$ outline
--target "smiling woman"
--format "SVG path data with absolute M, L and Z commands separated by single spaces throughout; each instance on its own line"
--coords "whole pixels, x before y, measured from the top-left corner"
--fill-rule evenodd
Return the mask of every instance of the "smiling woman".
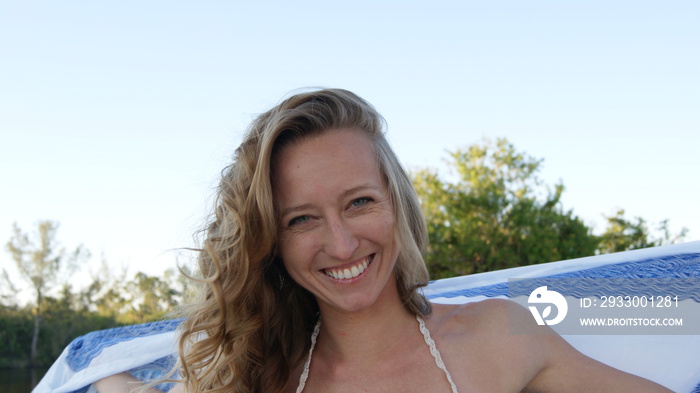
M 664 387 L 608 367 L 581 354 L 546 326 L 538 326 L 525 309 L 507 300 L 490 300 L 463 305 L 431 304 L 419 289 L 429 283 L 422 252 L 426 244 L 426 230 L 419 203 L 409 179 L 383 136 L 383 120 L 373 107 L 353 93 L 343 90 L 322 90 L 294 95 L 254 120 L 231 165 L 223 172 L 214 215 L 198 258 L 205 285 L 198 301 L 187 308 L 179 343 L 181 384 L 176 388 L 192 392 L 252 392 L 463 391 L 513 392 L 528 391 L 667 391 Z M 125 387 L 130 378 L 122 374 L 100 380 L 96 385 L 106 392 Z M 509 334 L 508 325 L 515 323 L 531 334 Z
M 300 362 L 311 346 L 309 339 L 320 314 L 330 323 L 331 315 L 352 313 L 357 317 L 380 311 L 378 299 L 406 305 L 412 314 L 428 315 L 431 305 L 415 289 L 428 283 L 428 276 L 421 254 L 426 235 L 419 204 L 408 177 L 384 138 L 382 118 L 368 103 L 348 91 L 327 90 L 293 96 L 258 118 L 236 153 L 234 164 L 224 173 L 219 191 L 219 203 L 200 262 L 205 275 L 214 277 L 201 306 L 195 306 L 185 325 L 183 341 L 205 332 L 210 339 L 183 342 L 183 371 L 197 377 L 188 379 L 192 390 L 213 388 L 223 380 L 225 386 L 254 391 L 279 391 L 300 374 Z M 230 348 L 230 352 L 218 358 L 212 357 L 223 347 Z
M 334 311 L 360 311 L 374 304 L 392 276 L 397 255 L 395 238 L 393 206 L 385 182 L 381 177 L 371 143 L 359 130 L 341 129 L 305 139 L 280 151 L 275 159 L 274 190 L 281 212 L 279 226 L 279 254 L 286 271 L 294 281 L 312 293 L 324 315 Z M 388 295 L 397 294 L 395 290 Z

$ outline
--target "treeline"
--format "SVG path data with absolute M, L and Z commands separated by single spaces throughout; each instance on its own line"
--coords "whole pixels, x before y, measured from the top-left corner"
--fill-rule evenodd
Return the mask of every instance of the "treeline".
M 75 338 L 92 331 L 162 319 L 184 300 L 185 295 L 182 282 L 172 270 L 167 270 L 162 277 L 150 276 L 141 272 L 137 273 L 129 280 L 113 280 L 107 288 L 104 281 L 95 281 L 86 289 L 76 292 L 68 285 L 63 285 L 56 295 L 44 297 L 39 309 L 35 303 L 21 306 L 14 300 L 5 295 L 0 306 L 0 368 L 11 367 L 48 366 L 58 357 L 63 349 Z M 37 315 L 39 319 L 34 360 L 31 355 Z
M 519 151 L 504 138 L 493 141 L 486 141 L 449 153 L 451 173 L 439 175 L 436 170 L 424 169 L 412 173 L 413 184 L 417 191 L 428 223 L 429 243 L 426 259 L 433 279 L 483 272 L 521 266 L 675 243 L 684 239 L 687 229 L 673 235 L 666 220 L 651 228 L 642 217 L 628 218 L 622 208 L 613 215 L 605 217 L 605 228 L 599 235 L 571 210 L 562 207 L 561 198 L 564 188 L 564 184 L 546 185 L 538 176 L 543 161 Z
M 424 169 L 411 174 L 427 220 L 430 244 L 425 255 L 432 279 L 441 278 L 667 244 L 682 240 L 687 230 L 672 235 L 665 220 L 652 229 L 643 218 L 627 218 L 623 209 L 607 217 L 604 232 L 597 234 L 569 209 L 562 207 L 563 184 L 545 185 L 538 176 L 542 162 L 516 150 L 507 140 L 486 141 L 450 153 L 452 173 L 440 175 L 434 170 Z M 31 305 L 21 306 L 16 303 L 16 291 L 4 272 L 3 286 L 9 290 L 0 290 L 0 367 L 20 367 L 32 365 L 49 365 L 74 338 L 90 331 L 160 319 L 191 295 L 194 285 L 179 273 L 169 270 L 159 277 L 138 273 L 128 280 L 125 271 L 113 272 L 103 260 L 102 269 L 93 275 L 89 286 L 76 291 L 67 284 L 66 278 L 85 262 L 90 254 L 79 246 L 69 253 L 57 241 L 57 223 L 43 220 L 32 233 L 25 233 L 15 225 L 13 236 L 5 245 L 22 276 L 35 293 Z
M 28 305 L 19 304 L 17 284 L 9 280 L 7 272 L 4 268 L 0 296 L 0 367 L 48 366 L 58 357 L 63 349 L 75 338 L 91 331 L 132 324 L 148 322 L 164 318 L 192 292 L 192 285 L 182 274 L 168 269 L 160 276 L 152 276 L 139 272 L 128 279 L 126 268 L 116 273 L 104 259 L 100 270 L 91 273 L 90 285 L 77 290 L 69 284 L 70 278 L 79 268 L 83 268 L 90 254 L 80 246 L 69 252 L 57 241 L 58 222 L 44 221 L 38 223 L 34 231 L 25 233 L 15 224 L 12 238 L 7 242 L 6 247 L 26 285 L 31 288 L 32 300 Z

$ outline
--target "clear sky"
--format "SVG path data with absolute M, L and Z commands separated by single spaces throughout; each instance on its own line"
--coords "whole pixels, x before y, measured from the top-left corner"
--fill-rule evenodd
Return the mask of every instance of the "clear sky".
M 281 1 L 277 2 L 209 1 L 2 1 L 0 7 L 0 242 L 8 241 L 13 221 L 28 230 L 42 218 L 60 221 L 59 240 L 69 248 L 82 243 L 94 253 L 91 269 L 101 253 L 114 266 L 128 264 L 132 274 L 139 270 L 155 275 L 176 264 L 171 248 L 192 246 L 191 235 L 203 223 L 220 169 L 228 162 L 250 120 L 295 89 L 314 86 L 347 88 L 373 103 L 388 120 L 390 140 L 407 168 L 442 167 L 447 151 L 488 138 L 506 137 L 519 149 L 544 160 L 541 176 L 550 185 L 561 179 L 566 188 L 562 203 L 598 230 L 603 230 L 602 216 L 624 207 L 629 217 L 641 216 L 653 225 L 667 218 L 673 231 L 689 228 L 688 241 L 700 239 L 700 210 L 698 206 L 700 160 L 700 3 L 696 1 L 363 1 Z M 11 269 L 10 257 L 3 249 L 0 266 Z

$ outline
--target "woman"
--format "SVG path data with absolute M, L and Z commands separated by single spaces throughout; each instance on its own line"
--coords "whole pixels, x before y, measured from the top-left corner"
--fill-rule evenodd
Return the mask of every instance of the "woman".
M 193 392 L 403 392 L 636 391 L 668 391 L 663 387 L 604 365 L 582 355 L 547 327 L 537 326 L 527 311 L 506 300 L 491 300 L 464 305 L 429 304 L 418 289 L 429 281 L 422 254 L 426 241 L 426 229 L 415 190 L 383 135 L 383 120 L 371 105 L 352 93 L 344 90 L 323 90 L 295 95 L 257 118 L 236 153 L 235 160 L 223 173 L 213 218 L 200 254 L 200 265 L 206 285 L 199 302 L 189 307 L 180 342 L 181 370 L 185 390 Z M 528 326 L 532 334 L 509 334 L 508 323 Z

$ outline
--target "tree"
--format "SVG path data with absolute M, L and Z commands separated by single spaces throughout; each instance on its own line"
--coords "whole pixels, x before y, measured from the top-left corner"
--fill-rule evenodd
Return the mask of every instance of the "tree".
M 63 273 L 73 270 L 76 264 L 88 257 L 89 253 L 80 246 L 73 251 L 69 253 L 59 244 L 56 238 L 58 223 L 51 221 L 40 221 L 37 225 L 36 233 L 30 234 L 23 233 L 16 222 L 13 227 L 13 235 L 6 245 L 6 248 L 12 256 L 22 277 L 28 282 L 34 291 L 33 318 L 33 329 L 30 354 L 30 359 L 33 364 L 36 363 L 38 342 L 41 322 L 44 311 L 44 301 L 46 294 L 58 284 Z
M 16 296 L 19 291 L 15 287 L 8 275 L 7 270 L 3 269 L 0 278 L 0 282 L 4 285 L 0 285 L 0 304 L 5 305 L 10 305 L 15 304 L 15 300 Z
M 128 300 L 129 306 L 118 318 L 119 321 L 125 323 L 141 323 L 162 318 L 170 312 L 179 304 L 179 300 L 182 294 L 179 290 L 175 289 L 175 274 L 173 270 L 167 268 L 162 277 L 148 275 L 142 272 L 137 272 L 132 281 L 127 282 L 124 287 L 131 296 Z
M 606 230 L 601 237 L 599 248 L 600 253 L 610 253 L 643 248 L 652 247 L 676 243 L 683 240 L 687 233 L 687 228 L 683 228 L 679 234 L 672 235 L 668 226 L 668 220 L 662 221 L 658 226 L 659 235 L 652 233 L 644 219 L 640 217 L 636 217 L 632 220 L 625 217 L 625 213 L 624 209 L 618 209 L 615 215 L 609 216 L 604 216 L 607 222 Z
M 542 162 L 516 150 L 506 139 L 499 139 L 494 142 L 488 141 L 451 152 L 449 164 L 457 173 L 453 181 L 444 180 L 435 171 L 426 169 L 415 172 L 412 176 L 427 222 L 430 241 L 426 258 L 431 275 L 434 279 L 591 255 L 595 253 L 599 240 L 584 223 L 569 210 L 563 210 L 560 200 L 564 187 L 559 183 L 552 189 L 545 187 L 537 176 Z
M 80 292 L 78 296 L 82 307 L 85 311 L 95 312 L 100 316 L 118 319 L 122 314 L 130 303 L 126 296 L 130 292 L 128 288 L 129 283 L 126 278 L 128 267 L 123 265 L 119 271 L 115 271 L 110 265 L 104 255 L 102 255 L 100 268 L 96 271 L 91 271 L 91 283 Z

